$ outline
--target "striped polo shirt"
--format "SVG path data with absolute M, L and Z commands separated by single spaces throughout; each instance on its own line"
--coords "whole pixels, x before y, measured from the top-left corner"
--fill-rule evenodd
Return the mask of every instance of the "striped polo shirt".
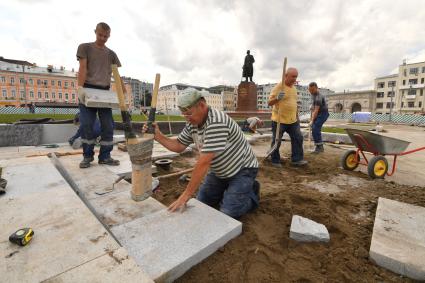
M 210 170 L 219 178 L 228 178 L 234 176 L 243 168 L 258 168 L 258 162 L 249 144 L 240 128 L 236 122 L 223 112 L 218 110 L 209 108 L 206 122 L 199 128 L 188 123 L 178 137 L 178 141 L 184 145 L 187 146 L 193 143 L 199 148 L 201 153 L 209 153 L 214 152 L 215 154 L 211 164 Z

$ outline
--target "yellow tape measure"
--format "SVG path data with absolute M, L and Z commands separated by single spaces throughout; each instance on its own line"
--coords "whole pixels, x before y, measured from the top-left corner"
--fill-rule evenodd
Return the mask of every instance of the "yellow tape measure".
M 23 246 L 27 245 L 31 240 L 34 234 L 34 231 L 30 228 L 24 228 L 20 229 L 11 235 L 9 237 L 9 241 L 18 245 Z

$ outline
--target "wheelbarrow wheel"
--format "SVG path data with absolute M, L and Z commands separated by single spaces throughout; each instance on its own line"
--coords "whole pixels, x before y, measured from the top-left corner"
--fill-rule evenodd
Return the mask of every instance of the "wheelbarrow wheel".
M 383 156 L 375 156 L 370 159 L 370 160 L 368 164 L 368 175 L 372 178 L 379 178 L 383 179 L 385 176 L 388 170 L 388 163 L 387 159 Z
M 345 152 L 341 159 L 341 164 L 344 169 L 347 170 L 351 171 L 357 168 L 359 164 L 360 160 L 360 156 L 357 156 L 357 160 L 356 157 L 356 151 L 354 150 L 349 150 Z

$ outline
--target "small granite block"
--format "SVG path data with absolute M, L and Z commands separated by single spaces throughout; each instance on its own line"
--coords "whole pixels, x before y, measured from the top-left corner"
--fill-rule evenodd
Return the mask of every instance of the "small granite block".
M 297 241 L 306 242 L 329 242 L 330 238 L 327 228 L 322 224 L 318 223 L 306 218 L 297 215 L 293 215 L 290 230 L 290 238 Z

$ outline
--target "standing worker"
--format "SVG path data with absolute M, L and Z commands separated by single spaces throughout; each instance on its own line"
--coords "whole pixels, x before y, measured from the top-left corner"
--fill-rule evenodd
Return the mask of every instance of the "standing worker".
M 274 145 L 276 138 L 277 125 L 280 123 L 280 128 L 278 140 L 278 145 L 271 155 L 272 162 L 272 166 L 277 167 L 282 167 L 281 163 L 279 150 L 284 132 L 288 133 L 291 139 L 291 164 L 295 166 L 302 166 L 308 163 L 304 160 L 303 143 L 303 137 L 301 133 L 299 119 L 298 120 L 297 101 L 297 91 L 294 85 L 298 76 L 298 71 L 294 68 L 288 68 L 283 84 L 281 82 L 276 85 L 271 92 L 268 102 L 268 106 L 274 106 L 272 112 L 272 131 L 273 135 L 272 140 L 272 148 Z
M 112 69 L 110 64 L 117 64 L 120 68 L 121 64 L 115 52 L 105 46 L 105 44 L 110 36 L 110 27 L 105 23 L 102 22 L 97 25 L 95 30 L 96 38 L 95 42 L 80 44 L 77 51 L 77 59 L 79 62 L 78 85 L 78 94 L 80 114 L 80 122 L 82 126 L 82 131 L 81 135 L 83 146 L 83 161 L 79 164 L 80 168 L 88 168 L 94 159 L 94 148 L 96 141 L 96 137 L 93 129 L 98 114 L 101 127 L 101 131 L 100 150 L 97 163 L 116 166 L 121 163 L 117 160 L 113 159 L 110 154 L 113 149 L 113 120 L 111 108 L 98 108 L 85 106 L 85 98 L 86 94 L 84 88 L 90 88 L 106 90 L 110 90 Z
M 313 139 L 315 144 L 315 149 L 312 153 L 316 154 L 319 153 L 324 152 L 323 142 L 322 141 L 321 130 L 324 123 L 325 123 L 329 116 L 328 108 L 326 100 L 324 96 L 318 91 L 318 87 L 316 82 L 311 82 L 309 85 L 309 91 L 312 97 L 311 116 L 311 120 L 309 125 L 312 132 Z
M 234 218 L 238 218 L 256 208 L 259 202 L 259 191 L 260 185 L 255 179 L 258 172 L 258 162 L 251 147 L 245 138 L 240 128 L 235 121 L 222 111 L 210 108 L 202 94 L 198 92 L 189 92 L 179 96 L 178 106 L 188 123 L 176 139 L 168 138 L 160 132 L 159 127 L 155 125 L 154 139 L 169 150 L 176 152 L 182 152 L 194 142 L 200 154 L 191 176 L 190 182 L 178 199 L 169 206 L 170 212 L 185 208 L 187 202 L 201 186 L 197 195 L 198 200 L 212 207 L 219 207 L 220 211 Z M 144 131 L 147 128 L 145 124 Z

